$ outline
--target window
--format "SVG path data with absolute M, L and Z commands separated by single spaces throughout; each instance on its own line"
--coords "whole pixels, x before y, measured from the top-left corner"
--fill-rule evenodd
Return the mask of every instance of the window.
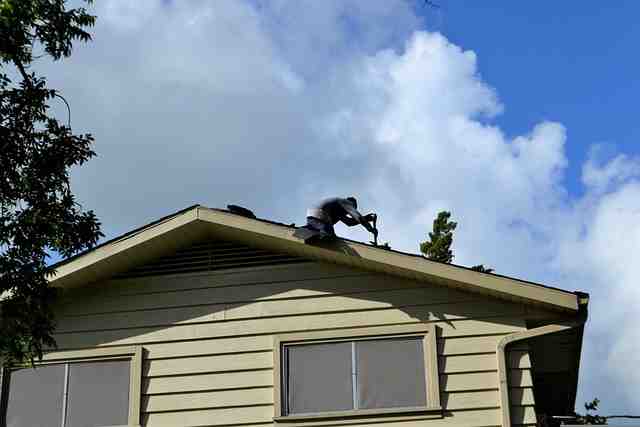
M 276 337 L 276 393 L 276 421 L 285 421 L 305 419 L 403 414 L 416 414 L 440 410 L 435 339 L 435 327 L 428 325 L 412 325 L 401 327 L 381 327 L 358 330 L 321 332 L 305 334 L 289 334 Z
M 2 376 L 1 425 L 16 427 L 41 427 L 134 426 L 139 425 L 139 415 L 141 368 L 141 348 L 119 348 L 68 352 L 47 354 L 42 362 L 33 367 L 5 369 Z

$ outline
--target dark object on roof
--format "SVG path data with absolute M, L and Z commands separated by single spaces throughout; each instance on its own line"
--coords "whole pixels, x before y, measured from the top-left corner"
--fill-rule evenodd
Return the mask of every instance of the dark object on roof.
M 374 235 L 374 245 L 377 246 L 377 238 L 378 232 L 376 226 L 376 221 L 377 215 L 373 213 L 362 215 L 357 209 L 357 201 L 355 197 L 351 197 L 343 198 L 335 197 L 322 200 L 311 208 L 307 210 L 307 223 L 306 228 L 319 232 L 321 237 L 328 236 L 335 237 L 335 231 L 333 226 L 340 221 L 349 227 L 361 225 Z M 306 243 L 309 238 L 304 238 Z
M 245 217 L 252 218 L 256 218 L 255 214 L 250 210 L 240 206 L 236 205 L 227 205 L 227 208 L 231 213 Z
M 293 236 L 302 240 L 307 244 L 314 243 L 321 241 L 331 241 L 336 239 L 336 236 L 313 228 L 308 225 L 297 228 L 293 235 Z

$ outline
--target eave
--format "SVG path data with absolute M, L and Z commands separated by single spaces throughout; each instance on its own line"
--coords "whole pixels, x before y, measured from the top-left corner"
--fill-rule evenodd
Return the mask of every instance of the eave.
M 575 293 L 509 277 L 477 272 L 461 266 L 430 261 L 421 256 L 383 249 L 358 242 L 342 239 L 324 245 L 308 245 L 293 236 L 294 227 L 263 220 L 247 218 L 225 211 L 195 205 L 102 244 L 90 250 L 52 266 L 55 271 L 49 282 L 54 286 L 65 288 L 79 286 L 103 280 L 156 257 L 165 255 L 182 246 L 203 238 L 216 238 L 242 242 L 247 244 L 303 257 L 313 261 L 327 262 L 455 288 L 568 313 L 576 313 L 578 309 L 578 297 Z

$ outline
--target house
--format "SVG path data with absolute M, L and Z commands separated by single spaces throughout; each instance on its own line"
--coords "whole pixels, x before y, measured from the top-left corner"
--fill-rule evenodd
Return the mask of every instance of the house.
M 69 427 L 136 425 L 153 427 L 242 425 L 321 426 L 384 424 L 395 427 L 424 427 L 536 425 L 536 416 L 569 414 L 574 408 L 583 331 L 588 295 L 427 260 L 421 257 L 346 240 L 309 246 L 292 237 L 294 227 L 195 205 L 130 232 L 56 265 L 57 272 L 50 282 L 62 291 L 57 312 L 57 350 L 48 352 L 37 369 L 5 370 L 3 377 L 3 412 L 10 427 L 58 426 Z

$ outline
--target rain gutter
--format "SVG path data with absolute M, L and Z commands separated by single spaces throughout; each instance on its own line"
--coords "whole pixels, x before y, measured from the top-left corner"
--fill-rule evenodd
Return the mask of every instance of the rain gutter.
M 577 292 L 576 296 L 578 300 L 579 310 L 577 318 L 547 325 L 511 334 L 506 336 L 500 340 L 497 346 L 498 371 L 499 381 L 499 392 L 500 406 L 502 414 L 501 427 L 511 427 L 511 412 L 508 377 L 508 368 L 506 358 L 506 350 L 509 345 L 513 343 L 545 335 L 557 333 L 580 327 L 584 325 L 587 319 L 587 307 L 589 299 L 588 294 Z

